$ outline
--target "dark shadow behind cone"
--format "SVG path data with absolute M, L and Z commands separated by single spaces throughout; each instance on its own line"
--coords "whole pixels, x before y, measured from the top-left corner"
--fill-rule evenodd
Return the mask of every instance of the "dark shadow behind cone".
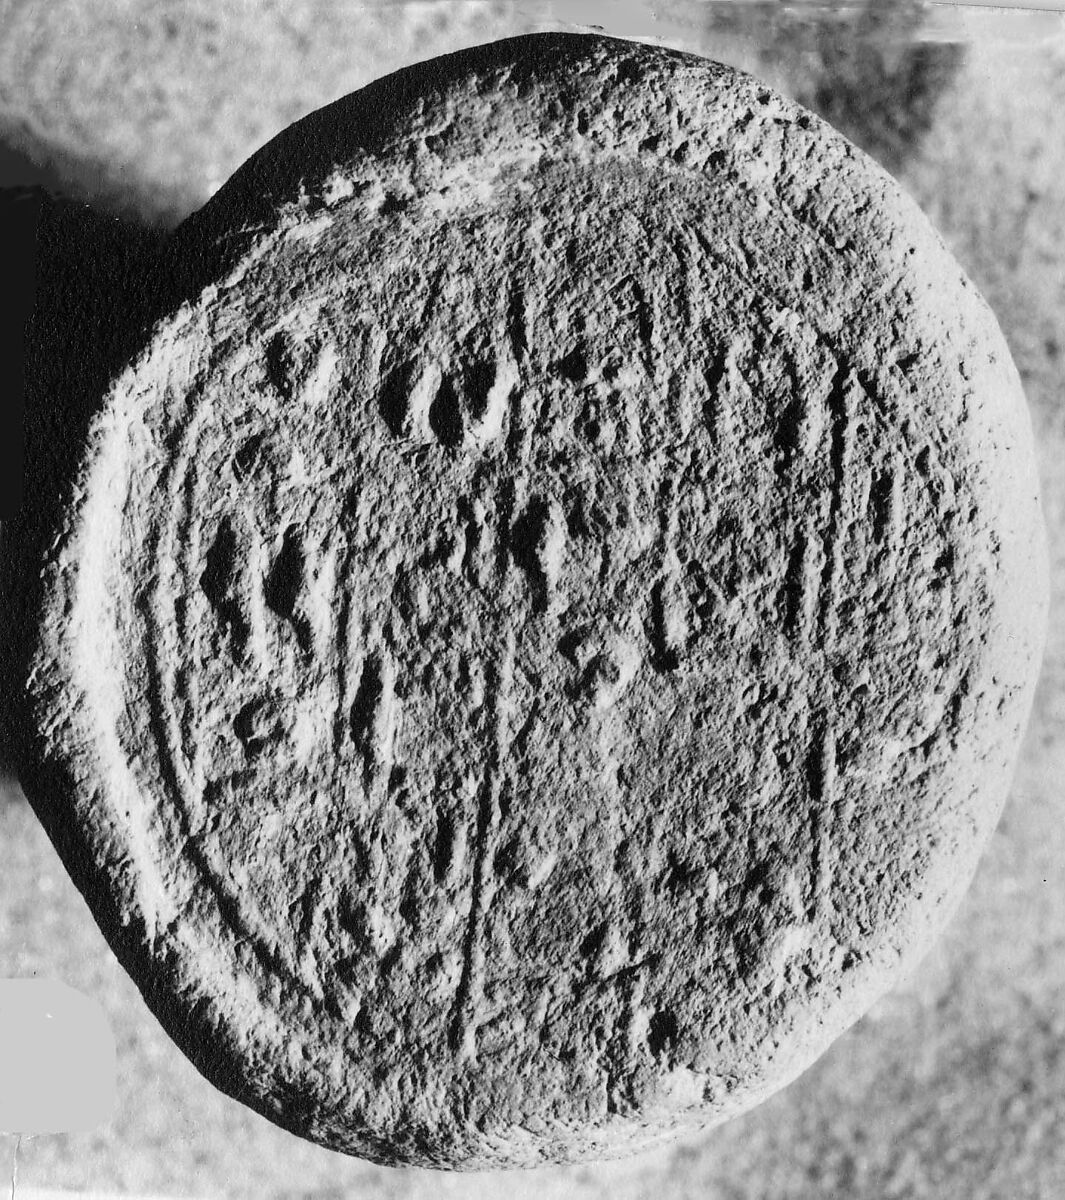
M 18 773 L 32 731 L 26 728 L 21 691 L 40 604 L 39 564 L 63 510 L 89 424 L 110 381 L 140 344 L 160 300 L 156 256 L 165 234 L 57 197 L 38 187 L 19 190 L 36 211 L 35 229 L 4 224 L 10 235 L 37 240 L 22 244 L 34 266 L 32 279 L 24 269 L 13 287 L 33 296 L 21 339 L 23 456 L 21 496 L 4 514 L 0 559 L 0 609 L 5 615 L 0 657 L 0 774 Z

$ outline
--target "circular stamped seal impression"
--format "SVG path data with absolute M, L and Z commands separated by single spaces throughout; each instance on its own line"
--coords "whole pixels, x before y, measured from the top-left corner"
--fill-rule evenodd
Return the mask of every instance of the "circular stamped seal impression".
M 27 675 L 33 730 L 26 785 L 109 938 L 160 1019 L 209 1080 L 283 1126 L 334 1149 L 393 1164 L 477 1169 L 619 1155 L 741 1113 L 802 1071 L 926 950 L 966 886 L 1005 797 L 1042 650 L 1048 587 L 1030 427 L 1017 373 L 991 313 L 914 205 L 887 175 L 823 122 L 742 74 L 693 56 L 601 37 L 543 35 L 462 52 L 394 75 L 300 122 L 258 153 L 174 239 L 173 270 L 188 266 L 186 301 L 160 321 L 95 415 L 43 565 L 42 604 Z

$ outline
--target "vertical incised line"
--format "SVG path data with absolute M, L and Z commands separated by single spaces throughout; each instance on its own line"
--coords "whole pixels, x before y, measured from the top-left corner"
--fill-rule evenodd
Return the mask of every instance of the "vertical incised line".
M 477 1058 L 477 1014 L 483 996 L 485 923 L 495 890 L 490 868 L 498 835 L 501 793 L 506 783 L 506 758 L 509 748 L 509 730 L 516 724 L 513 697 L 513 682 L 516 654 L 516 633 L 511 626 L 502 633 L 487 683 L 490 736 L 489 754 L 479 792 L 470 910 L 464 945 L 463 962 L 449 1036 L 451 1049 L 462 1062 Z M 500 613 L 509 614 L 515 608 L 517 583 L 510 545 L 512 521 L 526 501 L 525 469 L 529 459 L 531 431 L 521 417 L 522 390 L 516 387 L 510 398 L 509 427 L 506 432 L 507 470 L 498 490 L 496 571 L 499 577 Z M 513 299 L 500 332 L 513 336 Z
M 831 490 L 827 527 L 823 540 L 824 556 L 821 585 L 819 623 L 826 649 L 835 643 L 838 626 L 837 604 L 843 566 L 843 544 L 847 529 L 852 519 L 849 480 L 853 459 L 854 427 L 852 408 L 852 377 L 841 370 L 836 373 L 828 400 L 829 413 Z
M 811 891 L 808 916 L 811 921 L 816 919 L 825 920 L 831 915 L 830 887 L 831 883 L 832 827 L 836 800 L 837 766 L 835 733 L 829 716 L 822 714 L 812 736 L 806 767 L 808 790 L 811 806 Z
M 822 538 L 823 562 L 817 594 L 816 626 L 824 659 L 831 659 L 839 637 L 839 605 L 844 559 L 844 539 L 853 519 L 850 477 L 854 453 L 853 375 L 839 368 L 834 375 L 828 400 L 830 493 L 826 527 Z M 831 915 L 831 878 L 837 802 L 837 747 L 831 705 L 825 702 L 814 721 L 814 730 L 809 752 L 807 775 L 812 811 L 811 916 L 826 922 Z

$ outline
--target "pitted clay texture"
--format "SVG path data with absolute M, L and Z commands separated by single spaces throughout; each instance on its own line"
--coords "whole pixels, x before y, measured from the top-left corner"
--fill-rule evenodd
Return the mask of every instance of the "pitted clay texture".
M 386 1162 L 476 1168 L 618 1155 L 741 1112 L 808 1066 L 928 945 L 962 892 L 1001 806 L 1031 697 L 1045 623 L 1045 562 L 1024 396 L 993 318 L 922 217 L 887 176 L 820 121 L 744 76 L 693 57 L 601 38 L 541 36 L 447 57 L 322 110 L 264 149 L 178 237 L 174 254 L 218 246 L 217 277 L 163 322 L 103 403 L 46 570 L 47 598 L 31 680 L 41 759 L 66 771 L 69 807 L 123 923 L 124 962 L 172 1011 L 175 1037 L 209 1039 L 199 1069 L 267 1116 L 327 1146 Z

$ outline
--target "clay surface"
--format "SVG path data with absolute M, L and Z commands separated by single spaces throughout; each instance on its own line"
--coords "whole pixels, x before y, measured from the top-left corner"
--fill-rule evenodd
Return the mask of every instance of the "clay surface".
M 1000 811 L 1029 705 L 1045 629 L 1046 567 L 1028 420 L 1018 378 L 992 315 L 916 208 L 885 173 L 820 121 L 748 77 L 691 56 L 600 38 L 547 36 L 500 43 L 403 72 L 301 122 L 258 154 L 176 238 L 172 262 L 189 294 L 105 397 L 44 564 L 44 604 L 27 680 L 36 737 L 25 770 L 28 794 L 81 880 L 101 926 L 172 1036 L 216 1084 L 302 1136 L 382 1162 L 472 1168 L 612 1156 L 733 1116 L 796 1076 L 918 957 L 951 914 Z

